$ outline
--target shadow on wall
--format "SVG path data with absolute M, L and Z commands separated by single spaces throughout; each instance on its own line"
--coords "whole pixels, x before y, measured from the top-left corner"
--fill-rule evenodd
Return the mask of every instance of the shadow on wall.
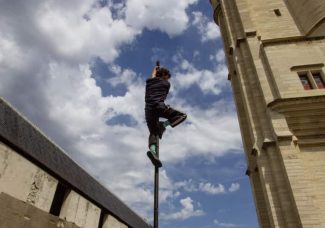
M 325 36 L 325 7 L 324 0 L 311 0 L 313 1 L 307 0 L 284 0 L 290 10 L 292 15 L 300 29 L 303 34 L 310 37 Z

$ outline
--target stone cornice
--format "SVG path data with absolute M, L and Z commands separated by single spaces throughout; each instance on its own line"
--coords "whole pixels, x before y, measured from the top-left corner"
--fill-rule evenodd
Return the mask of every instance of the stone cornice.
M 283 98 L 277 99 L 271 102 L 267 105 L 267 107 L 273 110 L 280 110 L 285 109 L 286 106 L 295 105 L 299 104 L 300 105 L 308 104 L 313 103 L 321 103 L 325 102 L 325 95 L 320 95 L 316 96 L 299 97 L 289 98 Z
M 317 41 L 321 40 L 325 40 L 325 36 L 314 37 L 298 36 L 296 37 L 287 37 L 271 39 L 265 39 L 261 38 L 261 42 L 263 46 L 270 46 L 277 45 L 294 43 L 303 42 Z

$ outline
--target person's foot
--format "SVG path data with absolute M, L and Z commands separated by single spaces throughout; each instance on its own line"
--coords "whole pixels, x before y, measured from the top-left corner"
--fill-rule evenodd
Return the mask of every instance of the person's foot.
M 159 138 L 162 139 L 162 136 L 164 132 L 166 129 L 165 125 L 164 127 L 164 122 L 159 122 Z
M 147 155 L 151 161 L 154 166 L 160 168 L 162 167 L 162 163 L 161 162 L 155 153 L 151 151 L 149 151 L 148 150 Z

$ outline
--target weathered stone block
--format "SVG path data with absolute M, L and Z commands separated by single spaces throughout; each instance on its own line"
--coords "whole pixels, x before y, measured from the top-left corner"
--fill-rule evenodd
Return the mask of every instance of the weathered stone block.
M 63 220 L 56 216 L 49 214 L 38 208 L 30 204 L 24 202 L 4 193 L 0 193 L 0 224 L 1 228 L 62 228 L 81 228 L 76 225 Z

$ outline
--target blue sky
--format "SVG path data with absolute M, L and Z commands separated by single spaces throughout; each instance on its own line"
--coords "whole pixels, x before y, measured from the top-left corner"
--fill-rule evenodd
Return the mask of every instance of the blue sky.
M 25 1 L 21 0 L 0 2 L 0 94 L 65 150 L 71 157 L 142 216 L 152 223 L 153 179 L 153 169 L 146 156 L 148 131 L 144 119 L 144 87 L 157 59 L 172 72 L 171 90 L 166 103 L 189 114 L 187 121 L 175 129 L 168 128 L 161 143 L 160 153 L 163 166 L 161 170 L 160 213 L 160 228 L 258 227 L 249 180 L 245 175 L 246 165 L 230 83 L 227 79 L 227 73 L 219 30 L 213 21 L 209 0 L 137 0 L 109 1 L 81 0 L 61 1 L 39 0 Z

